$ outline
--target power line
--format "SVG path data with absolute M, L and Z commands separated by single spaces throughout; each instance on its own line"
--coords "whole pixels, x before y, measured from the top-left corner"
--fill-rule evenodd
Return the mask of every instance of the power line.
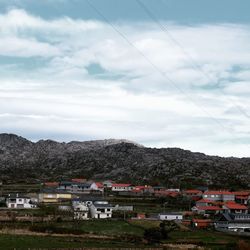
M 190 60 L 192 68 L 196 71 L 198 71 L 204 75 L 208 80 L 212 82 L 214 81 L 210 76 L 210 75 L 203 71 L 203 70 L 201 67 L 185 49 L 173 36 L 170 32 L 166 25 L 162 25 L 155 16 L 152 11 L 149 10 L 145 4 L 140 1 L 142 0 L 136 0 L 137 3 L 144 11 L 160 28 L 176 46 L 180 48 L 184 55 Z M 232 98 L 228 97 L 232 103 L 242 115 L 249 119 L 250 117 Z M 218 87 L 219 92 L 225 95 L 225 93 L 219 88 Z
M 147 56 L 130 41 L 120 30 L 116 28 L 116 26 L 109 21 L 101 12 L 100 10 L 95 7 L 95 5 L 88 0 L 86 0 L 86 1 L 91 8 L 108 24 L 111 28 L 123 38 L 126 42 L 138 52 L 144 59 L 145 60 L 150 64 L 152 68 L 156 71 L 162 76 L 167 79 L 170 84 L 175 88 L 183 95 L 192 103 L 218 125 L 224 129 L 229 131 L 229 129 L 223 125 L 220 121 L 215 118 L 206 110 L 200 105 L 195 102 L 192 97 L 188 94 L 176 84 L 173 80 L 168 77 L 166 73 L 157 67 Z

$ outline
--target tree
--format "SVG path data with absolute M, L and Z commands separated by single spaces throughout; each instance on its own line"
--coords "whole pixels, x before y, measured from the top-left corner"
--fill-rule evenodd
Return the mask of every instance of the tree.
M 148 242 L 149 243 L 160 243 L 161 240 L 164 240 L 168 238 L 169 237 L 169 233 L 173 231 L 178 227 L 175 222 L 169 221 L 171 222 L 161 222 L 159 226 L 160 227 L 155 227 L 147 229 L 145 229 L 144 234 L 144 240 L 145 238 Z

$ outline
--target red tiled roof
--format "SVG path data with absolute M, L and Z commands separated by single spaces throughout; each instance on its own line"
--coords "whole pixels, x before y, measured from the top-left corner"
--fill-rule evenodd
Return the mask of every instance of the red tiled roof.
M 248 200 L 248 196 L 244 196 L 236 195 L 235 198 L 239 199 Z
M 112 187 L 128 187 L 132 185 L 130 184 L 124 184 L 118 183 L 120 184 L 112 184 Z
M 244 205 L 239 204 L 235 203 L 228 203 L 223 206 L 227 207 L 229 209 L 244 210 L 249 210 L 247 209 L 249 208 Z
M 198 223 L 210 223 L 213 221 L 209 219 L 192 219 L 193 222 Z
M 179 192 L 175 191 L 155 191 L 155 193 L 154 191 L 155 195 L 160 196 L 170 196 L 175 197 L 179 195 Z
M 216 190 L 212 191 L 205 191 L 204 194 L 215 195 L 221 195 L 219 194 L 224 195 L 233 195 L 233 193 L 226 190 Z
M 96 186 L 99 188 L 103 188 L 103 184 L 100 182 L 95 182 Z
M 152 188 L 151 186 L 135 186 L 134 189 L 138 190 L 142 190 Z
M 223 209 L 217 206 L 197 206 L 198 211 L 199 210 L 210 211 L 218 211 Z
M 235 194 L 237 196 L 249 196 L 250 194 L 250 192 L 246 191 L 237 191 L 232 193 Z
M 212 203 L 214 202 L 208 199 L 201 199 L 196 202 L 203 203 Z
M 86 181 L 86 179 L 82 178 L 74 178 L 70 180 L 73 182 L 82 183 Z

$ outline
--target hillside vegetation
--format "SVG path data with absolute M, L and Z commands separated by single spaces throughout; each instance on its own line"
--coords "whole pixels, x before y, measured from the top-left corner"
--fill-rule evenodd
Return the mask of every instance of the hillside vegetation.
M 107 179 L 137 183 L 148 183 L 154 185 L 164 185 L 168 187 L 179 187 L 183 188 L 199 185 L 207 185 L 211 187 L 222 188 L 249 188 L 250 178 L 250 158 L 226 158 L 214 156 L 210 156 L 200 153 L 195 153 L 177 148 L 162 148 L 160 149 L 144 147 L 136 143 L 124 140 L 102 140 L 94 141 L 61 143 L 50 140 L 42 140 L 35 143 L 16 135 L 10 134 L 0 134 L 0 174 L 3 181 L 14 182 L 37 182 L 51 180 L 58 180 L 76 177 L 83 177 L 100 180 Z

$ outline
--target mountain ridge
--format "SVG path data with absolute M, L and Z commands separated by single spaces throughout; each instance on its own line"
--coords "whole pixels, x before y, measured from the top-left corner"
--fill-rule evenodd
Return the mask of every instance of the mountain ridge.
M 197 185 L 206 185 L 211 187 L 230 188 L 250 188 L 250 158 L 242 158 L 211 156 L 178 148 L 149 148 L 128 140 L 118 139 L 111 139 L 81 142 L 73 141 L 67 143 L 50 140 L 40 140 L 37 142 L 32 142 L 22 137 L 12 134 L 0 134 L 0 173 L 3 181 L 14 182 L 22 181 L 25 182 L 40 182 L 48 180 L 60 180 L 83 176 L 89 178 L 100 180 L 111 179 L 142 184 L 154 184 L 165 185 L 171 187 L 191 187 Z

